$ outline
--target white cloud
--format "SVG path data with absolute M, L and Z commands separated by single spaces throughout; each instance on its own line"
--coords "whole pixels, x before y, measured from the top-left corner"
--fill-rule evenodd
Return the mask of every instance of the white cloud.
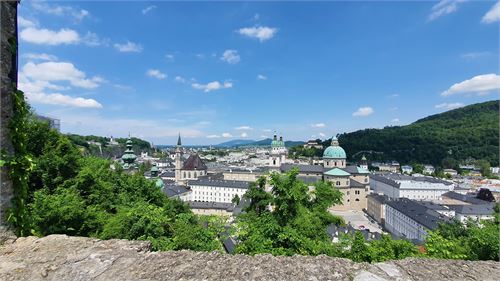
M 157 69 L 149 69 L 146 73 L 148 76 L 156 78 L 161 80 L 166 78 L 168 76 Z
M 499 1 L 483 16 L 482 20 L 482 23 L 491 23 L 500 21 L 500 1 Z
M 187 81 L 186 79 L 180 76 L 177 76 L 173 79 L 177 82 L 182 83 L 186 83 Z
M 269 129 L 264 129 L 261 131 L 266 132 L 270 132 L 273 130 Z
M 133 42 L 127 41 L 126 43 L 122 44 L 115 43 L 114 46 L 118 51 L 123 52 L 138 52 L 138 53 L 142 52 L 143 48 L 141 45 Z
M 223 133 L 222 136 L 222 137 L 226 138 L 230 138 L 233 137 L 231 134 L 226 132 L 227 133 Z
M 267 77 L 261 74 L 258 74 L 257 77 L 258 80 L 267 80 Z
M 399 118 L 395 118 L 390 121 L 393 123 L 399 123 L 400 121 L 400 119 Z
M 236 31 L 240 34 L 244 36 L 257 39 L 261 42 L 268 40 L 274 37 L 278 30 L 277 28 L 259 26 L 257 27 L 252 27 L 242 28 Z
M 325 134 L 320 132 L 318 135 L 321 137 L 325 137 L 326 135 Z
M 26 95 L 30 103 L 47 104 L 56 105 L 77 107 L 86 108 L 102 108 L 102 105 L 94 99 L 87 99 L 79 97 L 73 97 L 57 93 L 47 94 L 40 92 L 27 92 Z
M 57 57 L 53 55 L 51 55 L 44 53 L 36 54 L 38 53 L 28 53 L 21 56 L 27 59 L 36 60 L 54 61 L 58 60 L 57 59 Z
M 142 14 L 145 15 L 152 10 L 158 7 L 154 6 L 156 5 L 152 5 L 147 7 L 143 9 L 142 10 Z
M 399 94 L 393 94 L 389 95 L 389 98 L 395 98 L 399 97 Z
M 240 127 L 236 127 L 235 130 L 253 130 L 253 128 L 249 126 L 238 126 Z
M 249 135 L 245 132 L 243 132 L 243 134 L 242 132 L 240 136 L 243 138 L 249 137 L 247 136 Z
M 91 32 L 87 32 L 87 33 L 81 40 L 83 43 L 87 45 L 92 47 L 101 45 L 108 46 L 109 44 L 109 39 L 103 39 L 99 38 L 97 34 Z
M 314 124 L 311 124 L 311 127 L 316 128 L 322 128 L 326 126 L 326 124 L 324 123 L 318 123 Z
M 220 138 L 220 136 L 218 135 L 208 135 L 205 137 L 210 138 Z
M 70 6 L 50 5 L 43 1 L 31 1 L 32 6 L 36 11 L 52 15 L 63 16 L 70 16 L 74 18 L 74 20 L 78 22 L 82 20 L 87 17 L 90 17 L 90 13 L 86 10 L 82 9 L 76 9 Z
M 266 135 L 265 135 L 261 135 L 260 138 L 264 138 L 265 139 L 270 137 Z
M 443 103 L 436 105 L 435 104 L 435 108 L 440 109 L 444 109 L 449 110 L 461 107 L 465 106 L 463 105 L 465 104 L 458 102 L 454 103 Z
M 77 32 L 71 29 L 60 29 L 59 31 L 55 31 L 47 29 L 38 29 L 33 27 L 29 27 L 24 29 L 20 32 L 20 38 L 24 41 L 31 43 L 45 45 L 75 44 L 76 44 L 81 40 Z
M 428 18 L 428 21 L 432 21 L 440 17 L 457 11 L 458 7 L 459 4 L 465 1 L 466 0 L 441 0 L 441 1 L 434 5 L 431 10 L 431 13 Z
M 173 54 L 166 54 L 165 57 L 168 61 L 174 61 L 175 59 L 175 55 Z
M 66 62 L 54 62 L 50 61 L 37 64 L 32 62 L 29 62 L 24 65 L 22 69 L 22 75 L 27 76 L 25 77 L 32 80 L 51 81 L 67 81 L 73 86 L 82 88 L 91 89 L 98 87 L 105 80 L 100 77 L 96 76 L 92 78 L 86 78 L 86 74 L 75 67 L 72 63 Z
M 462 58 L 466 60 L 472 60 L 488 56 L 491 54 L 488 52 L 471 52 L 469 53 L 465 53 L 461 55 L 461 59 Z
M 441 96 L 448 96 L 458 94 L 468 93 L 482 95 L 492 91 L 496 91 L 500 90 L 500 75 L 494 74 L 489 74 L 479 75 L 467 80 L 457 83 L 453 85 L 447 90 L 441 93 Z
M 35 27 L 37 24 L 36 22 L 23 18 L 25 17 L 19 16 L 18 17 L 18 26 L 21 28 Z
M 225 50 L 220 59 L 225 62 L 229 63 L 230 64 L 235 64 L 239 62 L 240 61 L 240 57 L 237 50 L 231 50 L 227 49 L 229 50 Z
M 363 117 L 371 115 L 374 111 L 372 107 L 359 107 L 357 111 L 353 112 L 352 116 L 359 117 Z
M 205 92 L 209 92 L 215 90 L 217 90 L 225 88 L 232 88 L 233 84 L 231 82 L 227 82 L 221 83 L 218 81 L 214 81 L 206 84 L 193 83 L 191 86 L 195 89 L 202 90 Z

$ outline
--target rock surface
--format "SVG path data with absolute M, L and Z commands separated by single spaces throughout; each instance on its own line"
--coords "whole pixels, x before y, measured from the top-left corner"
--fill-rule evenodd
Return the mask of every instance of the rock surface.
M 247 256 L 243 255 L 230 255 L 213 252 L 174 251 L 168 252 L 150 252 L 150 243 L 141 241 L 111 240 L 102 240 L 80 237 L 71 237 L 63 235 L 51 235 L 43 238 L 31 237 L 2 239 L 4 244 L 0 247 L 0 280 L 6 281 L 13 280 L 155 280 L 297 280 L 444 280 L 497 280 L 500 275 L 500 263 L 492 261 L 481 262 L 423 259 L 408 259 L 375 264 L 356 263 L 346 259 L 332 258 L 324 256 L 312 257 L 297 256 L 291 257 L 274 257 L 270 255 Z

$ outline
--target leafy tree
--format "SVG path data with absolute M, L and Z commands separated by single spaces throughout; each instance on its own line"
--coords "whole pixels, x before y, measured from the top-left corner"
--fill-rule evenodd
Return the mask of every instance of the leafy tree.
M 236 205 L 238 205 L 240 202 L 240 197 L 237 195 L 235 195 L 232 200 L 231 202 Z
M 494 202 L 495 200 L 495 198 L 490 190 L 486 188 L 480 188 L 479 192 L 478 192 L 476 197 L 479 199 L 484 200 L 490 202 Z
M 329 183 L 318 182 L 314 186 L 314 190 L 310 191 L 304 183 L 297 179 L 298 171 L 294 169 L 284 175 L 274 173 L 270 175 L 269 184 L 272 188 L 271 193 L 267 193 L 264 189 L 267 183 L 267 179 L 263 177 L 258 180 L 256 184 L 251 186 L 245 197 L 250 200 L 250 206 L 246 209 L 247 213 L 239 215 L 237 219 L 237 238 L 240 242 L 237 247 L 236 252 L 249 254 L 270 253 L 277 255 L 291 255 L 295 254 L 310 255 L 326 254 L 333 255 L 338 252 L 336 248 L 331 242 L 326 232 L 326 227 L 332 223 L 343 223 L 342 219 L 336 217 L 330 214 L 327 209 L 334 204 L 340 202 L 342 194 Z

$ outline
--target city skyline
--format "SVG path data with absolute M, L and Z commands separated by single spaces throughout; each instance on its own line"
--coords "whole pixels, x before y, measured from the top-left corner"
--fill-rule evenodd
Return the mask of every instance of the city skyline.
M 498 22 L 500 18 L 500 3 L 492 1 L 477 2 L 449 1 L 413 3 L 398 2 L 252 3 L 158 2 L 125 2 L 120 5 L 110 2 L 44 2 L 22 1 L 19 7 L 19 88 L 25 91 L 29 101 L 37 113 L 61 119 L 61 132 L 123 137 L 129 134 L 160 144 L 174 144 L 180 131 L 186 144 L 215 144 L 234 139 L 260 139 L 272 137 L 274 130 L 288 140 L 306 140 L 310 138 L 329 138 L 334 134 L 369 128 L 408 124 L 426 116 L 470 104 L 498 98 L 500 79 L 498 72 Z

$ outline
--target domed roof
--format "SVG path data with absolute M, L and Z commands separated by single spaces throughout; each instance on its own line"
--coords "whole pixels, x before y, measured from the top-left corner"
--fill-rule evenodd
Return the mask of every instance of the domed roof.
M 159 188 L 163 188 L 164 187 L 164 183 L 162 179 L 158 178 L 155 182 L 155 186 Z
M 283 141 L 283 137 L 280 137 L 278 141 L 277 135 L 274 135 L 274 137 L 271 143 L 271 147 L 285 147 L 285 142 Z
M 332 138 L 332 142 L 330 147 L 326 148 L 323 154 L 323 158 L 346 159 L 346 154 L 345 150 L 341 147 L 340 147 L 337 139 L 335 136 Z

